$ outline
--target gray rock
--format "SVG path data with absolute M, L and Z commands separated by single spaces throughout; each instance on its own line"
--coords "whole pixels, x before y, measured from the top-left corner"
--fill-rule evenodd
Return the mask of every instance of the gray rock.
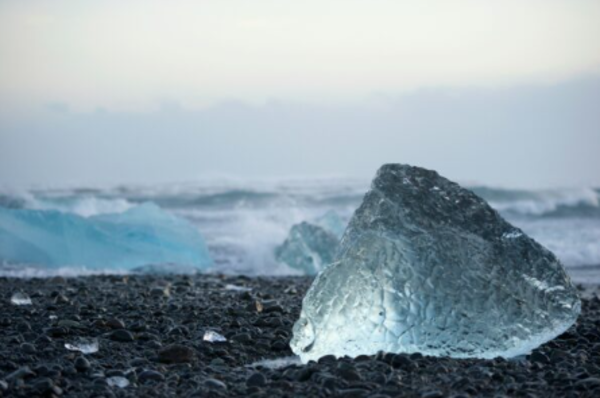
M 304 300 L 301 317 L 294 327 L 292 350 L 306 361 L 329 354 L 354 356 L 382 351 L 397 353 L 421 352 L 428 355 L 439 356 L 492 358 L 499 356 L 510 357 L 524 354 L 562 333 L 574 323 L 580 311 L 580 302 L 575 289 L 558 259 L 549 251 L 507 222 L 481 198 L 432 171 L 404 165 L 391 164 L 381 167 L 362 203 L 355 213 L 342 239 L 336 260 L 315 279 Z

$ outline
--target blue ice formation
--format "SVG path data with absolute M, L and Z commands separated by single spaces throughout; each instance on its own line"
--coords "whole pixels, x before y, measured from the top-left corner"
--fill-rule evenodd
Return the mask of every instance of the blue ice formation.
M 79 266 L 95 269 L 118 269 L 127 270 L 154 264 L 175 264 L 183 266 L 192 266 L 198 269 L 205 269 L 213 264 L 205 243 L 196 228 L 185 220 L 165 212 L 153 203 L 144 203 L 122 213 L 97 215 L 86 218 L 78 215 L 49 210 L 12 209 L 0 207 L 0 261 L 15 263 L 41 265 L 50 267 Z
M 275 256 L 278 261 L 309 275 L 315 275 L 321 271 L 325 266 L 333 261 L 336 252 L 338 248 L 340 239 L 345 229 L 345 224 L 335 212 L 330 211 L 318 218 L 313 222 L 306 221 L 293 225 L 284 243 L 275 249 Z
M 316 219 L 314 223 L 319 226 L 323 228 L 327 231 L 331 233 L 340 240 L 346 228 L 346 224 L 338 214 L 334 210 L 329 210 L 324 214 Z

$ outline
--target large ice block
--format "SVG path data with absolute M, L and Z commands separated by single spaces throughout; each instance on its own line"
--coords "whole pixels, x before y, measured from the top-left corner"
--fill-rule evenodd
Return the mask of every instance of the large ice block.
M 431 171 L 405 165 L 392 164 L 381 167 L 361 205 L 356 211 L 344 235 L 335 261 L 320 273 L 305 296 L 300 318 L 295 325 L 291 348 L 306 362 L 328 354 L 354 356 L 382 351 L 397 353 L 417 352 L 437 356 L 493 358 L 498 356 L 511 357 L 524 354 L 565 331 L 574 323 L 580 311 L 580 301 L 576 291 L 558 259 L 549 251 L 507 222 L 480 197 Z
M 119 214 L 105 214 L 86 218 L 78 215 L 49 210 L 11 209 L 0 207 L 0 259 L 9 262 L 51 266 L 82 266 L 90 268 L 111 269 L 130 269 L 151 264 L 166 264 L 170 263 L 195 267 L 201 269 L 209 267 L 212 263 L 208 250 L 199 232 L 187 221 L 165 212 L 152 203 L 144 203 Z
M 329 211 L 312 222 L 303 222 L 293 225 L 288 236 L 282 245 L 278 246 L 275 250 L 275 256 L 278 261 L 309 275 L 315 275 L 328 264 L 332 262 L 339 245 L 339 241 L 345 227 L 344 223 L 338 215 L 333 211 Z

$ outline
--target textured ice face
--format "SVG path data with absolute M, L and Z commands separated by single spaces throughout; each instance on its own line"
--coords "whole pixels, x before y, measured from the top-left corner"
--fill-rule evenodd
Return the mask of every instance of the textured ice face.
M 293 226 L 292 227 L 288 236 L 283 244 L 275 249 L 275 257 L 279 262 L 284 263 L 309 275 L 315 275 L 328 264 L 332 262 L 339 245 L 339 240 L 343 232 L 344 225 L 343 222 L 337 214 L 333 212 L 329 212 L 324 215 L 313 222 L 302 222 Z
M 493 358 L 499 356 L 510 357 L 526 353 L 563 332 L 574 323 L 580 311 L 580 302 L 575 289 L 556 256 L 507 222 L 483 200 L 471 192 L 429 170 L 403 165 L 383 165 L 345 232 L 336 260 L 316 278 L 304 299 L 301 315 L 295 326 L 291 347 L 306 362 L 328 354 L 354 356 L 382 351 L 397 353 L 419 352 L 436 356 Z
M 137 206 L 119 214 L 105 214 L 86 218 L 73 214 L 67 214 L 50 210 L 8 209 L 0 206 L 0 260 L 19 263 L 53 266 L 80 266 L 105 269 L 130 269 L 151 264 L 175 264 L 203 269 L 213 264 L 206 246 L 197 229 L 185 220 L 164 212 L 156 205 L 149 203 Z

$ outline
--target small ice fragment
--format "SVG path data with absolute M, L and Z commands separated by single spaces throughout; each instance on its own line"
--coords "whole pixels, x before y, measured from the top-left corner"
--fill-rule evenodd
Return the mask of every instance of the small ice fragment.
M 284 357 L 273 359 L 267 359 L 258 361 L 246 366 L 249 367 L 256 367 L 260 366 L 271 369 L 277 369 L 288 366 L 293 365 L 301 365 L 302 362 L 299 356 L 287 356 L 289 357 Z
M 339 244 L 339 239 L 335 234 L 318 225 L 304 221 L 292 227 L 286 240 L 279 246 L 275 248 L 275 256 L 278 261 L 303 272 L 308 275 L 315 275 L 327 265 L 333 261 L 334 256 Z
M 244 292 L 251 291 L 252 289 L 253 288 L 242 286 L 240 286 L 232 284 L 228 284 L 223 288 L 226 290 Z
M 89 339 L 81 338 L 72 343 L 65 343 L 65 347 L 67 350 L 80 352 L 84 354 L 91 354 L 99 351 L 99 344 L 98 339 Z
M 227 340 L 224 336 L 216 332 L 212 331 L 206 331 L 203 337 L 203 340 L 209 342 L 226 342 Z
M 124 377 L 118 376 L 114 376 L 106 379 L 107 384 L 111 387 L 125 388 L 125 387 L 129 386 L 130 383 L 128 379 Z
M 26 294 L 21 292 L 17 292 L 12 295 L 11 299 L 11 303 L 15 305 L 21 306 L 24 305 L 32 305 L 32 303 L 31 298 Z
M 49 319 L 51 320 L 55 320 L 58 319 L 58 316 L 54 315 L 49 315 Z

